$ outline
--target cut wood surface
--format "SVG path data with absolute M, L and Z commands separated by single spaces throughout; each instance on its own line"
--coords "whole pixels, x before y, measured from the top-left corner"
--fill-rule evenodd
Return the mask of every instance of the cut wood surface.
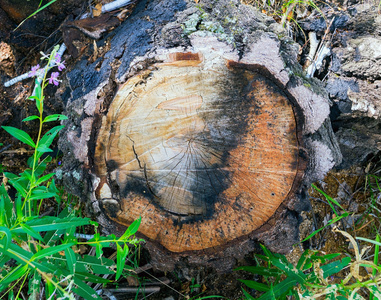
M 222 271 L 230 270 L 236 261 L 255 249 L 258 240 L 272 251 L 286 253 L 299 241 L 298 227 L 302 219 L 300 213 L 309 208 L 307 190 L 311 182 L 321 179 L 341 158 L 329 121 L 329 102 L 321 85 L 312 79 L 306 80 L 297 62 L 298 48 L 286 35 L 281 26 L 252 8 L 233 0 L 202 0 L 202 10 L 193 1 L 171 0 L 138 1 L 135 12 L 114 31 L 111 39 L 103 41 L 103 56 L 90 61 L 84 56 L 67 75 L 67 90 L 62 95 L 68 118 L 60 139 L 60 149 L 65 155 L 65 164 L 59 171 L 63 183 L 69 191 L 87 200 L 88 211 L 96 218 L 103 233 L 121 235 L 130 223 L 141 216 L 143 220 L 137 234 L 146 240 L 146 248 L 150 253 L 150 263 L 161 270 L 171 270 L 181 263 L 211 266 Z
M 229 62 L 217 53 L 177 53 L 169 54 L 165 62 L 154 64 L 151 69 L 129 79 L 119 90 L 103 120 L 97 141 L 95 156 L 96 174 L 102 179 L 97 194 L 111 219 L 126 226 L 142 215 L 142 223 L 139 232 L 173 252 L 200 250 L 223 245 L 235 239 L 249 234 L 266 222 L 290 193 L 301 167 L 299 163 L 299 143 L 296 130 L 296 116 L 291 103 L 282 89 L 252 66 Z

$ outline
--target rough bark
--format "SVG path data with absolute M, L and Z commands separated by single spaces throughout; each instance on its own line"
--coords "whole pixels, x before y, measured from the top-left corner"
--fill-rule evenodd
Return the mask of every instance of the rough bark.
M 60 95 L 67 103 L 66 111 L 69 118 L 66 128 L 60 139 L 65 165 L 58 174 L 70 191 L 87 199 L 90 208 L 97 217 L 105 232 L 119 233 L 137 217 L 142 214 L 141 233 L 147 240 L 153 263 L 163 269 L 171 269 L 176 263 L 185 258 L 191 263 L 206 263 L 225 270 L 232 266 L 233 260 L 253 249 L 255 240 L 265 243 L 272 251 L 287 252 L 298 239 L 299 212 L 308 208 L 306 189 L 312 181 L 320 179 L 342 158 L 327 118 L 330 110 L 327 96 L 316 81 L 304 79 L 297 61 L 297 47 L 287 38 L 282 38 L 284 32 L 280 26 L 254 9 L 234 1 L 202 1 L 198 9 L 193 1 L 140 1 L 132 16 L 121 25 L 105 43 L 110 44 L 110 51 L 92 63 L 83 58 L 67 76 L 67 93 Z
M 322 38 L 326 29 L 326 25 L 334 18 L 330 31 L 332 35 L 332 55 L 327 60 L 326 66 L 317 72 L 327 79 L 326 88 L 334 104 L 331 113 L 332 125 L 343 155 L 343 161 L 339 168 L 346 168 L 363 163 L 371 156 L 379 153 L 381 141 L 379 133 L 380 123 L 380 76 L 379 72 L 380 66 L 381 41 L 379 36 L 381 31 L 381 18 L 373 4 L 366 3 L 348 3 L 347 11 L 332 12 L 327 15 L 328 23 L 323 18 L 319 20 L 312 18 L 301 23 L 302 28 L 308 31 L 314 31 Z

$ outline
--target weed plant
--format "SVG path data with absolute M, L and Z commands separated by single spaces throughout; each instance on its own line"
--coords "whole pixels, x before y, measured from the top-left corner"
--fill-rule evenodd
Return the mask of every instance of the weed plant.
M 325 197 L 335 216 L 327 225 L 315 231 L 304 240 L 308 240 L 328 226 L 334 226 L 333 231 L 344 236 L 350 243 L 354 251 L 354 257 L 348 254 L 336 253 L 326 254 L 317 250 L 305 250 L 296 265 L 291 264 L 284 255 L 273 253 L 261 245 L 264 255 L 256 255 L 257 266 L 245 266 L 235 269 L 246 271 L 261 277 L 263 281 L 241 280 L 248 288 L 262 293 L 261 297 L 255 298 L 247 291 L 242 289 L 246 299 L 271 299 L 335 299 L 339 300 L 352 299 L 381 299 L 381 265 L 378 258 L 381 244 L 378 227 L 375 231 L 375 238 L 371 239 L 360 237 L 355 238 L 347 232 L 338 229 L 335 225 L 349 214 L 337 201 L 315 186 L 312 186 Z M 380 212 L 376 207 L 380 205 L 381 189 L 378 176 L 368 174 L 368 187 L 371 191 L 370 196 L 371 202 L 369 206 L 371 211 Z M 359 245 L 357 241 L 367 242 L 374 246 L 374 256 L 367 256 L 370 247 L 363 244 Z M 339 213 L 334 206 L 339 207 L 344 213 Z
M 64 126 L 55 126 L 43 134 L 43 125 L 48 122 L 65 120 L 66 116 L 59 114 L 51 115 L 44 117 L 44 90 L 48 84 L 59 85 L 58 72 L 53 72 L 48 76 L 52 68 L 57 68 L 59 72 L 66 67 L 57 53 L 57 46 L 49 56 L 45 54 L 42 59 L 47 60 L 47 67 L 41 69 L 39 66 L 33 67 L 30 76 L 37 76 L 34 93 L 29 99 L 36 102 L 38 114 L 27 117 L 23 122 L 38 121 L 39 125 L 38 137 L 35 141 L 24 131 L 17 128 L 4 126 L 2 128 L 17 139 L 33 148 L 35 152 L 28 161 L 28 168 L 18 175 L 4 172 L 4 180 L 0 187 L 0 292 L 9 299 L 20 299 L 20 293 L 27 288 L 29 299 L 41 299 L 44 292 L 46 299 L 75 299 L 74 293 L 86 299 L 101 299 L 96 292 L 88 283 L 106 284 L 111 281 L 98 275 L 115 275 L 115 280 L 119 279 L 124 269 L 132 267 L 124 266 L 130 253 L 130 247 L 138 245 L 141 241 L 133 237 L 140 224 L 140 219 L 133 222 L 123 235 L 118 238 L 114 235 L 102 236 L 96 231 L 97 223 L 78 215 L 75 209 L 68 206 L 56 216 L 42 216 L 42 209 L 43 201 L 49 198 L 53 198 L 60 204 L 62 196 L 53 179 L 54 173 L 45 174 L 46 168 L 51 159 L 47 154 L 52 151 L 50 147 L 55 137 Z M 77 231 L 87 225 L 94 226 L 96 234 L 89 240 L 84 240 L 77 236 Z M 103 256 L 103 247 L 110 247 L 113 243 L 116 247 L 116 261 Z M 95 247 L 95 256 L 78 254 L 80 245 L 85 245 L 89 248 Z M 11 185 L 16 191 L 15 197 L 10 197 Z

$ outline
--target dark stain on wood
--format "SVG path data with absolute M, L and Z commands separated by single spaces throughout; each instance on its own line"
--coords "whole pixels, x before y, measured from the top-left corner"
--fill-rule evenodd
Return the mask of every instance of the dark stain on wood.
M 143 220 L 140 231 L 146 237 L 159 243 L 167 249 L 174 252 L 194 251 L 218 247 L 249 234 L 264 225 L 294 190 L 295 180 L 299 182 L 305 166 L 300 164 L 297 125 L 298 116 L 286 90 L 262 68 L 221 60 L 221 64 L 211 67 L 200 53 L 172 53 L 167 62 L 155 65 L 157 70 L 130 78 L 121 88 L 111 105 L 98 136 L 98 145 L 95 151 L 95 173 L 108 179 L 98 187 L 97 194 L 108 216 L 113 220 L 126 226 L 141 215 Z M 186 63 L 187 61 L 196 61 L 197 65 Z M 113 201 L 103 201 L 114 196 Z

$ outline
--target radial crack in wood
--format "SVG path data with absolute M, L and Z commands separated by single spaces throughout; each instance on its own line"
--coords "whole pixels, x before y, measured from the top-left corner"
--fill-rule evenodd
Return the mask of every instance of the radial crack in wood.
M 142 223 L 139 232 L 173 252 L 196 251 L 224 245 L 238 238 L 248 235 L 266 222 L 293 190 L 296 181 L 300 181 L 300 173 L 304 171 L 304 164 L 300 162 L 299 152 L 300 142 L 297 131 L 298 114 L 297 109 L 276 79 L 263 75 L 263 68 L 246 64 L 235 63 L 216 52 L 176 52 L 168 54 L 164 61 L 155 64 L 145 71 L 131 78 L 121 86 L 105 117 L 98 135 L 95 156 L 95 170 L 101 181 L 96 194 L 110 219 L 126 226 L 142 215 Z

